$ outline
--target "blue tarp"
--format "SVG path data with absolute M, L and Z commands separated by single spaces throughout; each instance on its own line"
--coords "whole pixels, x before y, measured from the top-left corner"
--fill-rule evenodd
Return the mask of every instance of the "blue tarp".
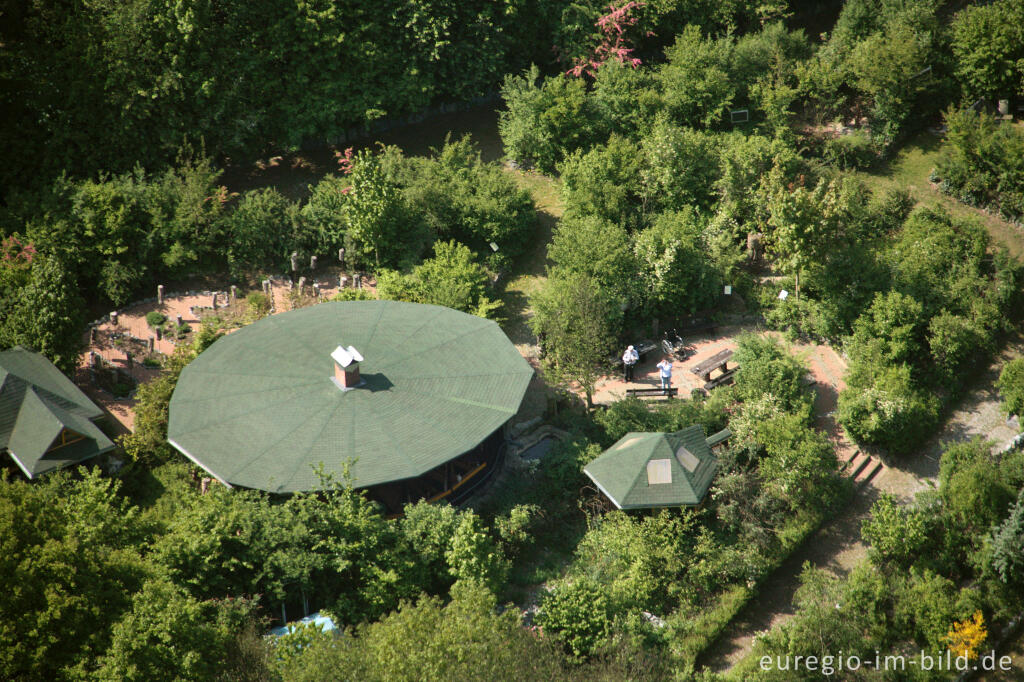
M 300 625 L 309 626 L 315 626 L 325 632 L 333 631 L 337 629 L 336 625 L 330 617 L 316 612 L 305 617 L 298 621 L 293 622 L 283 626 L 271 629 L 268 635 L 278 636 L 282 636 L 296 630 Z

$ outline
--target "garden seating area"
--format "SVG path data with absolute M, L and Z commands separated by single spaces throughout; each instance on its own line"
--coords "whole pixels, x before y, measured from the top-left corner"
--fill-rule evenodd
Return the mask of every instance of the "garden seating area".
M 711 373 L 719 369 L 723 371 L 723 376 L 727 374 L 731 376 L 735 369 L 729 371 L 728 362 L 733 355 L 733 350 L 726 349 L 719 352 L 691 368 L 691 372 L 702 378 L 706 382 L 711 382 Z

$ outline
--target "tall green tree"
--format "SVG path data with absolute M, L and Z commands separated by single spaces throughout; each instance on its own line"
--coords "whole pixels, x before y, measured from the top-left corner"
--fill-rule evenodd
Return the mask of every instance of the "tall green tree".
M 82 468 L 82 478 L 78 481 L 67 472 L 57 472 L 40 481 L 12 480 L 5 471 L 0 477 L 0 571 L 8 581 L 0 597 L 0 675 L 5 679 L 65 679 L 90 677 L 97 658 L 109 649 L 111 627 L 130 606 L 131 595 L 150 571 L 136 549 L 144 534 L 137 510 L 120 496 L 118 484 L 102 476 L 97 468 L 87 472 Z
M 383 270 L 378 277 L 377 293 L 380 298 L 444 306 L 483 317 L 498 317 L 502 302 L 489 299 L 491 281 L 487 271 L 475 259 L 475 255 L 466 246 L 452 241 L 434 243 L 435 256 L 414 267 L 408 275 L 390 270 Z
M 720 123 L 736 95 L 736 89 L 730 77 L 729 66 L 732 43 L 730 38 L 713 39 L 704 37 L 698 27 L 690 25 L 676 37 L 676 43 L 666 51 L 667 62 L 660 68 L 658 76 L 660 90 L 667 110 L 678 123 L 688 126 L 710 128 Z
M 412 213 L 397 184 L 385 174 L 380 157 L 368 150 L 360 150 L 353 159 L 349 176 L 351 183 L 343 213 L 346 226 L 346 242 L 353 257 L 357 262 L 375 267 L 394 265 L 415 261 L 425 240 L 422 226 Z
M 548 256 L 557 270 L 585 275 L 607 296 L 618 303 L 627 304 L 639 297 L 637 278 L 638 271 L 636 258 L 631 247 L 629 235 L 624 227 L 596 216 L 572 214 L 559 221 L 548 248 Z
M 802 187 L 791 187 L 784 180 L 781 168 L 776 164 L 766 180 L 768 200 L 769 248 L 783 270 L 794 277 L 796 298 L 800 297 L 800 275 L 812 263 L 816 262 L 828 243 L 828 238 L 817 193 Z
M 968 6 L 956 14 L 951 26 L 951 43 L 953 54 L 956 59 L 956 73 L 962 87 L 969 98 L 1007 98 L 1024 90 L 1024 4 L 1017 0 L 1002 0 L 991 4 Z
M 603 373 L 614 348 L 615 337 L 613 331 L 621 315 L 619 304 L 600 288 L 589 275 L 571 271 L 554 270 L 540 291 L 531 298 L 534 315 L 529 324 L 540 339 L 545 366 L 555 380 L 570 384 L 576 382 L 584 391 L 588 405 L 591 405 L 595 383 Z
M 635 229 L 640 221 L 641 200 L 637 192 L 640 184 L 639 165 L 640 152 L 636 145 L 614 134 L 605 145 L 595 147 L 586 152 L 579 150 L 569 156 L 559 165 L 562 181 L 561 192 L 566 212 L 581 216 L 594 216 L 611 223 L 622 226 L 629 230 Z
M 96 674 L 98 679 L 116 681 L 169 681 L 187 679 L 214 679 L 228 672 L 237 636 L 255 621 L 255 602 L 243 599 L 197 601 L 181 588 L 169 582 L 157 579 L 148 581 L 133 595 L 131 609 L 113 626 L 110 647 L 99 660 L 100 667 Z
M 23 345 L 43 354 L 66 374 L 72 374 L 78 363 L 84 328 L 84 303 L 75 280 L 57 258 L 35 258 L 27 285 L 14 295 L 11 310 L 0 319 L 0 346 Z
M 1022 489 L 1008 516 L 998 528 L 994 531 L 992 541 L 992 564 L 1002 581 L 1010 585 L 1019 585 L 1024 583 L 1024 489 Z

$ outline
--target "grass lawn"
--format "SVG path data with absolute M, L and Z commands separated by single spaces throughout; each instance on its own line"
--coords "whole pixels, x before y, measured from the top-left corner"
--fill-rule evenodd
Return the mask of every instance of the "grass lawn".
M 994 242 L 1004 244 L 1015 257 L 1024 257 L 1024 231 L 992 215 L 965 205 L 941 193 L 931 185 L 928 178 L 940 154 L 943 143 L 939 138 L 929 132 L 922 132 L 909 140 L 891 159 L 868 172 L 856 172 L 857 176 L 861 178 L 875 191 L 881 192 L 891 188 L 907 189 L 918 203 L 929 205 L 940 204 L 956 217 L 972 217 L 981 221 L 989 232 Z
M 502 325 L 503 329 L 520 351 L 527 356 L 536 356 L 536 338 L 528 326 L 527 322 L 531 314 L 528 303 L 528 297 L 538 290 L 546 278 L 547 258 L 547 248 L 550 243 L 554 226 L 563 213 L 563 207 L 560 195 L 560 181 L 537 173 L 518 170 L 509 170 L 519 185 L 531 194 L 538 211 L 538 225 L 533 245 L 518 262 L 514 271 L 510 274 L 501 296 L 503 303 L 505 320 Z

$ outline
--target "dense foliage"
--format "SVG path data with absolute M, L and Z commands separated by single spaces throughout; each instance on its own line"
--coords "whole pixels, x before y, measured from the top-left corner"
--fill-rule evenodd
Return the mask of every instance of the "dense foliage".
M 981 226 L 971 222 L 956 221 L 940 211 L 917 210 L 894 237 L 888 259 L 892 273 L 891 290 L 877 293 L 869 308 L 855 320 L 846 346 L 850 359 L 849 387 L 840 397 L 840 420 L 856 439 L 885 446 L 894 452 L 909 452 L 936 424 L 941 403 L 936 391 L 955 396 L 962 390 L 962 376 L 984 361 L 995 348 L 1000 334 L 1009 328 L 1019 297 L 1020 265 L 1001 252 L 988 254 L 989 238 Z
M 3 168 L 3 185 L 49 180 L 63 169 L 81 177 L 102 170 L 123 173 L 139 162 L 152 168 L 172 159 L 184 140 L 202 141 L 215 157 L 243 155 L 331 139 L 384 118 L 395 120 L 438 101 L 465 101 L 492 91 L 505 73 L 522 69 L 532 61 L 549 68 L 563 69 L 598 46 L 603 38 L 595 23 L 606 10 L 605 0 L 518 0 L 500 4 L 478 1 L 453 5 L 425 0 L 380 3 L 340 2 L 280 6 L 276 3 L 204 2 L 185 8 L 147 0 L 131 3 L 103 2 L 69 6 L 46 0 L 9 8 L 1 39 L 10 58 L 3 61 L 0 76 L 8 85 L 0 99 L 7 124 L 0 138 L 12 161 Z M 781 13 L 786 3 L 742 1 L 725 3 L 698 1 L 647 3 L 639 17 L 638 35 L 646 37 L 642 50 L 656 49 L 690 21 L 712 31 L 743 28 Z
M 955 625 L 974 620 L 1003 622 L 1021 609 L 1020 575 L 1021 517 L 1018 491 L 1024 483 L 1024 453 L 1017 451 L 993 456 L 988 443 L 979 440 L 950 446 L 943 455 L 939 490 L 919 493 L 912 505 L 902 507 L 887 496 L 875 502 L 861 534 L 870 547 L 869 562 L 857 567 L 844 581 L 822 571 L 806 568 L 796 595 L 797 617 L 759 639 L 751 660 L 753 664 L 763 656 L 807 655 L 830 656 L 835 670 L 836 651 L 873 660 L 876 651 L 911 654 L 922 650 L 935 657 L 958 645 L 950 634 L 963 628 Z M 760 672 L 757 679 L 820 679 L 821 672 Z M 974 656 L 992 645 L 994 632 L 979 631 Z M 948 672 L 920 672 L 910 679 L 947 679 Z
M 941 190 L 972 206 L 990 208 L 1009 220 L 1024 222 L 1024 130 L 1015 125 L 999 125 L 991 115 L 967 109 L 963 111 L 947 111 L 945 119 L 949 130 L 947 143 L 933 173 L 933 180 L 938 181 Z
M 308 201 L 294 202 L 272 188 L 250 190 L 237 197 L 218 184 L 220 175 L 208 159 L 182 158 L 176 167 L 156 175 L 137 170 L 77 183 L 62 175 L 46 192 L 18 194 L 0 214 L 0 229 L 11 232 L 0 244 L 0 345 L 30 344 L 67 368 L 76 344 L 71 342 L 83 321 L 77 287 L 92 292 L 92 300 L 120 305 L 156 284 L 204 272 L 227 270 L 235 281 L 265 272 L 287 272 L 293 252 L 304 267 L 315 254 L 323 262 L 333 262 L 339 249 L 346 246 L 348 264 L 369 269 L 416 266 L 435 240 L 456 240 L 474 250 L 492 270 L 510 267 L 534 229 L 535 214 L 531 199 L 495 164 L 484 164 L 469 139 L 447 144 L 432 158 L 407 158 L 395 147 L 376 154 L 364 151 L 347 160 L 347 176 L 329 175 L 312 187 Z

